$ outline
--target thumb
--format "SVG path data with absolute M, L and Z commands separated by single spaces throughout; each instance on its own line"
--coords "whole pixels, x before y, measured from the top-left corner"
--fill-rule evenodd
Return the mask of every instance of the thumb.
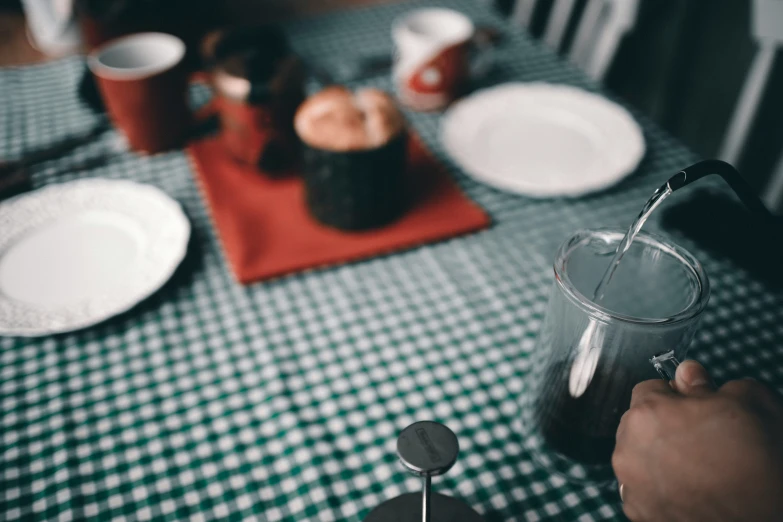
M 676 369 L 675 383 L 676 391 L 684 395 L 703 395 L 715 392 L 715 387 L 707 371 L 701 364 L 694 360 L 686 360 Z

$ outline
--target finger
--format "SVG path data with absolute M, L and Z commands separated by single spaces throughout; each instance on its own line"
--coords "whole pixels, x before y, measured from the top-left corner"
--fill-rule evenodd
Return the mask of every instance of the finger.
M 741 380 L 729 381 L 720 388 L 718 393 L 722 395 L 730 395 L 740 400 L 745 404 L 758 408 L 762 412 L 767 413 L 775 411 L 779 411 L 782 403 L 781 398 L 769 388 L 754 380 L 746 378 Z
M 632 478 L 632 472 L 634 468 L 634 462 L 633 453 L 629 451 L 625 444 L 621 442 L 616 445 L 611 458 L 611 466 L 618 483 L 624 483 Z
M 623 482 L 622 498 L 622 508 L 625 515 L 631 522 L 648 522 L 664 520 L 661 516 L 660 508 L 655 506 L 651 506 L 649 500 L 644 498 L 643 494 L 641 499 L 639 493 L 632 485 Z M 643 488 L 650 485 L 645 484 L 641 487 Z
M 616 440 L 616 444 L 622 440 L 624 434 L 627 430 L 628 420 L 628 410 L 622 416 L 618 425 L 615 438 Z
M 643 522 L 655 519 L 645 516 L 645 508 L 640 503 L 638 497 L 629 487 L 627 483 L 620 483 L 618 489 L 623 511 L 627 518 L 632 522 Z
M 719 390 L 719 393 L 723 395 L 729 395 L 746 400 L 758 395 L 761 385 L 754 380 L 750 379 L 727 381 Z
M 649 473 L 646 467 L 642 465 L 643 458 L 639 451 L 629 448 L 616 448 L 612 458 L 612 465 L 618 484 L 623 484 L 622 491 L 617 491 L 620 493 L 624 511 L 629 519 L 633 521 L 649 520 L 642 516 L 643 510 L 640 504 L 645 499 L 645 495 L 639 496 L 639 492 L 649 490 L 651 486 L 649 482 Z
M 654 379 L 652 380 L 644 381 L 638 384 L 633 388 L 630 405 L 631 408 L 639 404 L 656 396 L 675 396 L 675 393 L 667 382 L 661 379 Z
M 686 360 L 676 369 L 675 385 L 676 391 L 684 395 L 697 396 L 708 395 L 715 392 L 715 388 L 708 372 L 701 364 L 694 360 Z
M 643 520 L 641 512 L 638 508 L 634 502 L 623 501 L 622 508 L 625 515 L 631 522 L 642 522 Z

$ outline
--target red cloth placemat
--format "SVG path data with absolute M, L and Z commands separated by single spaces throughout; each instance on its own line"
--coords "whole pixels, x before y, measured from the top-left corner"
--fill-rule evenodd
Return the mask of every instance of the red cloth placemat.
M 322 225 L 310 217 L 304 204 L 303 183 L 296 175 L 281 179 L 271 179 L 250 168 L 238 164 L 228 157 L 217 136 L 190 144 L 188 151 L 202 192 L 207 202 L 226 255 L 236 279 L 245 284 L 308 269 L 364 259 L 479 230 L 489 226 L 490 218 L 482 209 L 465 196 L 442 166 L 437 163 L 417 137 L 410 140 L 408 173 L 414 198 L 407 212 L 394 223 L 375 230 L 362 232 L 343 232 Z

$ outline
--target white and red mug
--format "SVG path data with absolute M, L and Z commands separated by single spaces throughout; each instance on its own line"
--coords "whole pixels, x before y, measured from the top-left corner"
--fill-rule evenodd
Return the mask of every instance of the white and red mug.
M 393 76 L 398 95 L 403 104 L 415 110 L 425 111 L 438 110 L 448 105 L 464 91 L 472 74 L 477 73 L 483 63 L 471 58 L 476 28 L 471 19 L 459 12 L 444 8 L 426 8 L 412 11 L 394 21 L 392 32 L 395 48 L 395 59 Z

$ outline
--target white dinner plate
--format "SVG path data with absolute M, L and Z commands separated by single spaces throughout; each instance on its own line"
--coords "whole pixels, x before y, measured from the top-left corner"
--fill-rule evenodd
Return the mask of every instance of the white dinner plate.
M 442 121 L 441 140 L 448 153 L 470 175 L 480 181 L 500 189 L 534 197 L 573 197 L 604 189 L 616 183 L 634 170 L 644 155 L 645 145 L 642 130 L 627 110 L 603 97 L 571 86 L 542 83 L 508 83 L 477 92 L 452 106 Z
M 0 204 L 0 335 L 37 336 L 71 331 L 90 326 L 129 309 L 161 287 L 171 276 L 185 255 L 190 234 L 190 225 L 179 204 L 155 187 L 124 181 L 89 179 L 46 187 Z

